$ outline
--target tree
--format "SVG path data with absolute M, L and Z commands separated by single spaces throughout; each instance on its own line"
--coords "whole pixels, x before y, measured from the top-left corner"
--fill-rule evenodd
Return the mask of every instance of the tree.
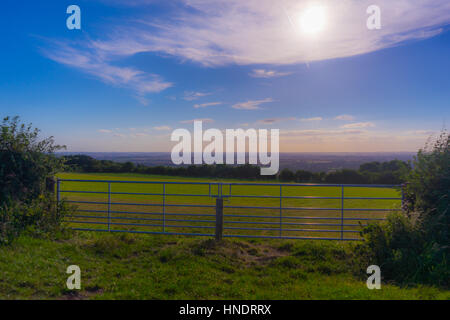
M 59 170 L 63 168 L 63 160 L 55 156 L 53 152 L 65 148 L 65 146 L 56 145 L 52 136 L 39 141 L 39 130 L 35 128 L 30 124 L 26 125 L 20 122 L 18 117 L 11 118 L 7 117 L 3 119 L 0 134 L 0 204 L 10 200 L 31 201 L 41 194 L 45 189 L 45 184 L 46 178 L 52 176 Z
M 329 183 L 350 184 L 362 184 L 367 183 L 367 182 L 363 175 L 357 171 L 348 169 L 344 169 L 334 172 L 330 173 L 326 176 L 325 181 L 325 182 Z
M 427 237 L 447 247 L 450 242 L 449 236 L 450 216 L 449 200 L 450 194 L 450 134 L 444 130 L 439 137 L 433 144 L 429 143 L 422 149 L 418 153 L 413 162 L 413 169 L 408 177 L 408 183 L 406 193 L 407 199 L 405 209 L 411 215 L 416 214 Z
M 121 172 L 130 173 L 134 171 L 135 169 L 135 165 L 131 162 L 129 161 L 122 164 Z
M 295 180 L 295 176 L 293 172 L 286 168 L 282 170 L 279 176 L 280 181 L 283 181 L 288 182 L 286 181 L 291 181 Z
M 370 172 L 374 173 L 382 171 L 381 170 L 381 165 L 380 163 L 375 161 L 376 162 L 372 162 L 361 164 L 360 167 L 359 171 L 364 172 Z
M 311 172 L 303 170 L 297 170 L 295 174 L 295 180 L 298 182 L 309 182 L 312 180 L 313 176 L 313 175 Z
M 445 130 L 435 142 L 420 150 L 414 160 L 412 169 L 407 178 L 408 183 L 405 194 L 405 199 L 402 212 L 395 213 L 389 216 L 387 221 L 381 224 L 371 224 L 362 231 L 366 242 L 357 246 L 356 251 L 362 259 L 361 266 L 376 264 L 382 268 L 385 279 L 392 280 L 403 283 L 428 283 L 446 287 L 450 286 L 450 241 L 449 237 L 450 215 L 449 201 L 450 191 L 450 136 Z M 396 169 L 397 163 L 391 163 L 387 166 L 391 169 Z

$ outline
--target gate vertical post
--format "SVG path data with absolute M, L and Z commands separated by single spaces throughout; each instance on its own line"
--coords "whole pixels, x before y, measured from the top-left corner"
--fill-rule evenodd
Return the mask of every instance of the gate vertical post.
M 401 209 L 402 211 L 405 210 L 405 190 L 406 184 L 401 184 Z
M 166 221 L 165 216 L 165 199 L 166 195 L 165 190 L 165 183 L 163 183 L 163 232 L 165 232 L 165 225 Z
M 341 188 L 341 240 L 345 239 L 344 238 L 344 185 L 342 185 Z
M 111 184 L 112 183 L 108 182 L 108 232 L 112 231 L 111 230 L 111 198 Z
M 215 235 L 215 239 L 216 241 L 220 241 L 222 240 L 223 232 L 223 203 L 222 190 L 222 186 L 220 183 L 218 186 L 218 196 L 216 199 L 216 220 Z
M 56 187 L 56 197 L 57 203 L 59 206 L 60 200 L 60 180 L 61 179 L 57 178 Z
M 279 227 L 280 225 L 279 236 L 281 239 L 282 235 L 282 185 L 280 185 L 280 199 L 279 203 L 280 209 L 279 208 L 280 213 L 280 217 L 279 219 L 280 224 Z

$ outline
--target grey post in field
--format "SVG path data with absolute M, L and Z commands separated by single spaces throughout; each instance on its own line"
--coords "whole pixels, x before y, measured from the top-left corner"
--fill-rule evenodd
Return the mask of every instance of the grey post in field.
M 218 197 L 217 199 L 216 197 L 216 220 L 215 237 L 216 241 L 218 241 L 222 240 L 223 230 L 223 199 L 222 197 Z
M 56 181 L 54 177 L 47 177 L 45 182 L 46 186 L 46 191 L 53 194 L 55 193 L 55 189 Z

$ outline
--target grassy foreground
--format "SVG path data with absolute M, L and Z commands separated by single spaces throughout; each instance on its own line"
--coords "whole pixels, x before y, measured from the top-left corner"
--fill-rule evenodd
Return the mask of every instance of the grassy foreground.
M 8 246 L 0 247 L 0 299 L 450 299 L 450 292 L 430 287 L 401 288 L 383 283 L 381 290 L 368 290 L 364 279 L 356 277 L 352 271 L 352 244 L 328 241 L 236 240 L 227 240 L 217 245 L 212 239 L 151 235 L 143 235 L 111 233 L 74 232 L 70 231 L 50 239 L 39 239 L 24 235 Z M 66 268 L 73 264 L 80 265 L 82 289 L 73 291 L 66 290 Z

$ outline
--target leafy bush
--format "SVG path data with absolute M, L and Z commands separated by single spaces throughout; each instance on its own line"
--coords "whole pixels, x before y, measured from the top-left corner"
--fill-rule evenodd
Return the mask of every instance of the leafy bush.
M 63 160 L 55 156 L 54 152 L 65 147 L 57 145 L 56 146 L 52 137 L 38 141 L 39 129 L 33 129 L 31 125 L 20 124 L 18 117 L 11 118 L 7 117 L 2 122 L 0 133 L 0 204 L 9 201 L 30 201 L 38 197 L 45 189 L 45 182 L 47 178 L 53 175 L 59 170 L 63 168 Z
M 65 147 L 54 144 L 53 136 L 39 141 L 39 130 L 34 128 L 30 125 L 21 124 L 18 117 L 11 118 L 7 117 L 3 121 L 0 132 L 0 244 L 8 243 L 21 232 L 26 229 L 39 234 L 50 232 L 61 225 L 62 216 L 69 210 L 65 204 L 55 204 L 52 193 L 47 191 L 46 180 L 63 168 L 63 160 L 55 156 L 54 152 Z
M 444 131 L 433 145 L 429 144 L 424 149 L 419 151 L 414 162 L 414 169 L 409 176 L 406 192 L 405 210 L 408 214 L 417 218 L 426 237 L 431 240 L 446 246 L 450 244 L 449 232 L 450 218 L 449 206 L 450 188 L 450 135 Z
M 0 207 L 0 244 L 8 244 L 22 232 L 26 230 L 35 235 L 52 234 L 59 230 L 63 229 L 63 218 L 73 210 L 64 202 L 57 203 L 51 198 L 45 196 L 41 196 L 29 202 L 17 202 L 3 203 Z
M 425 149 L 419 151 L 414 161 L 414 167 L 408 177 L 409 182 L 405 194 L 403 212 L 391 215 L 384 224 L 371 224 L 363 230 L 362 234 L 365 239 L 364 243 L 356 247 L 359 256 L 363 267 L 373 264 L 380 265 L 383 277 L 387 280 L 391 280 L 401 283 L 425 283 L 448 287 L 450 283 L 449 217 L 450 167 L 449 134 L 444 131 L 430 149 L 428 144 Z

